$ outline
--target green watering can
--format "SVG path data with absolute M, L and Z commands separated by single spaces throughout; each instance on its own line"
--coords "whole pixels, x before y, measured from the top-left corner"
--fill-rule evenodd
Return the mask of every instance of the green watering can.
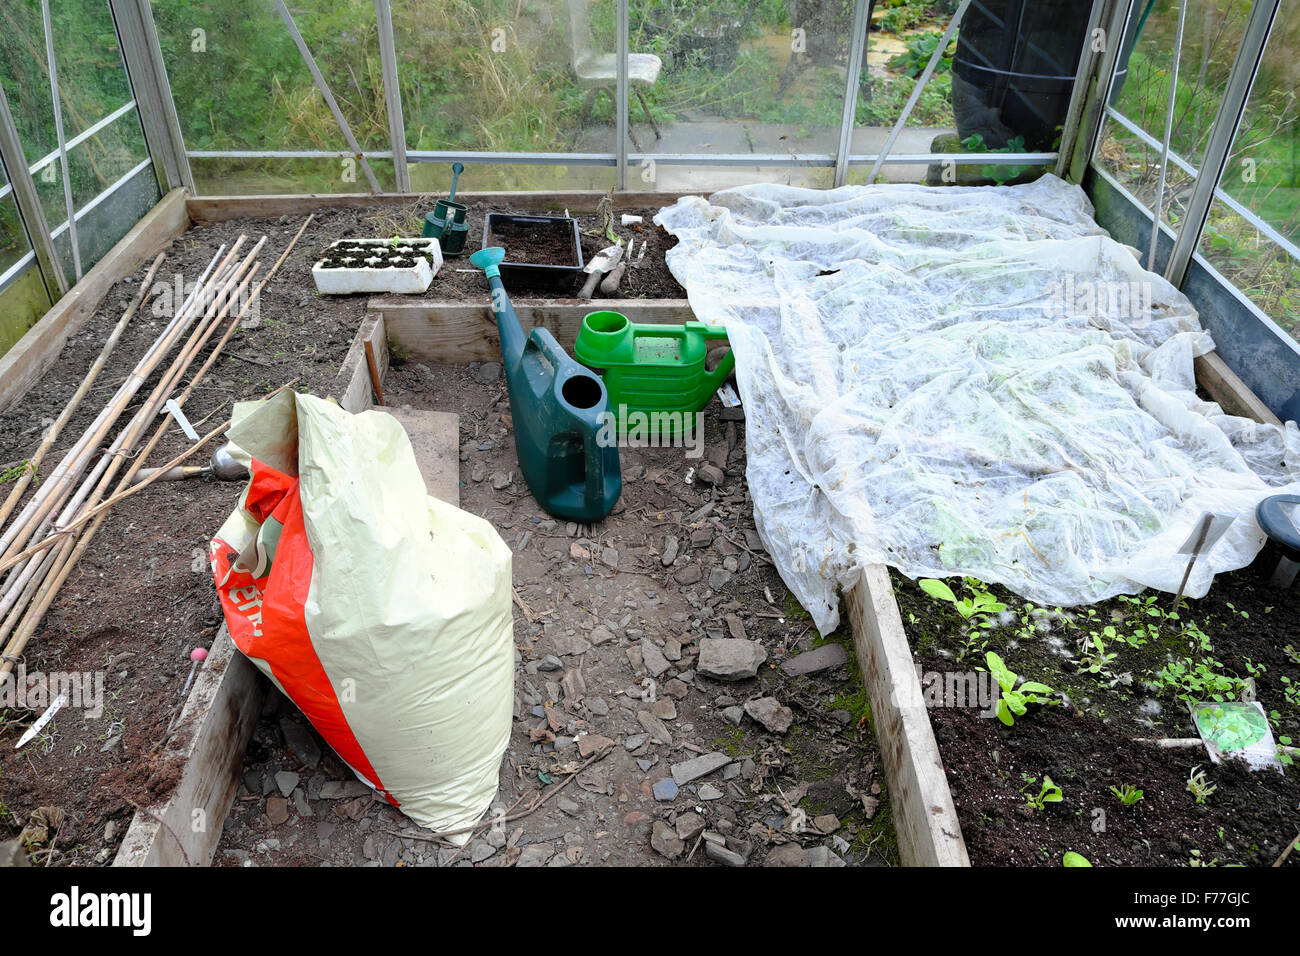
M 708 339 L 726 339 L 726 329 L 694 321 L 682 325 L 636 324 L 614 311 L 599 311 L 585 316 L 575 346 L 575 356 L 584 366 L 603 373 L 603 381 L 622 434 L 633 428 L 644 428 L 647 435 L 675 436 L 694 429 L 693 414 L 701 411 L 734 369 L 734 355 L 729 351 L 711 373 L 705 367 Z
M 449 256 L 462 254 L 468 233 L 467 205 L 453 201 L 459 175 L 464 169 L 463 164 L 458 162 L 453 164 L 453 180 L 448 199 L 436 200 L 434 212 L 427 214 L 422 232 L 424 238 L 437 238 L 442 252 Z
M 554 517 L 586 522 L 598 521 L 610 513 L 622 490 L 617 437 L 606 425 L 611 422 L 608 396 L 601 380 L 567 355 L 549 330 L 535 327 L 526 338 L 499 276 L 499 266 L 506 254 L 500 246 L 483 248 L 470 256 L 469 263 L 485 272 L 490 285 L 509 394 L 518 462 L 531 492 L 544 509 Z

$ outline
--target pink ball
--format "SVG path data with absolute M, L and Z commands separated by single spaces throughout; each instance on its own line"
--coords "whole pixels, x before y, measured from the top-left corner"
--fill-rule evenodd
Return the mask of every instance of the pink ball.
M 200 647 L 193 650 L 190 655 L 190 660 L 197 662 L 205 661 L 208 653 L 206 649 Z

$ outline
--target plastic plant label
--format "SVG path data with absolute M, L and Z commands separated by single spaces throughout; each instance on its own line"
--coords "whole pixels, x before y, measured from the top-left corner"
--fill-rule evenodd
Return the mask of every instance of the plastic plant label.
M 729 384 L 724 384 L 718 391 L 719 397 L 724 407 L 733 408 L 741 406 L 741 400 L 733 387 Z
M 1277 755 L 1277 750 L 1265 711 L 1258 702 L 1202 702 L 1191 706 L 1193 721 L 1212 761 L 1217 765 L 1229 757 L 1241 758 L 1252 771 L 1270 768 L 1282 771 Z
M 1198 555 L 1206 553 L 1212 549 L 1235 520 L 1233 515 L 1217 515 L 1207 511 L 1197 522 L 1189 536 L 1177 553 L 1185 555 Z

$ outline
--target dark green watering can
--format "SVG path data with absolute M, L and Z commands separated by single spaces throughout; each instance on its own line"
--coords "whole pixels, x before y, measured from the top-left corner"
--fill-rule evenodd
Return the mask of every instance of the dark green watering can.
M 466 220 L 467 206 L 454 201 L 458 177 L 464 166 L 458 162 L 453 165 L 453 178 L 451 190 L 447 199 L 437 199 L 434 211 L 426 215 L 422 236 L 428 238 L 436 238 L 444 255 L 452 256 L 461 254 L 464 248 L 469 228 Z
M 601 380 L 567 355 L 549 330 L 535 327 L 526 338 L 501 280 L 498 267 L 506 254 L 502 247 L 487 247 L 471 255 L 469 262 L 486 273 L 492 291 L 492 307 L 496 318 L 508 388 L 519 465 L 532 494 L 547 512 L 558 518 L 588 522 L 598 521 L 610 513 L 621 492 L 621 477 L 616 430 L 611 427 L 608 396 Z

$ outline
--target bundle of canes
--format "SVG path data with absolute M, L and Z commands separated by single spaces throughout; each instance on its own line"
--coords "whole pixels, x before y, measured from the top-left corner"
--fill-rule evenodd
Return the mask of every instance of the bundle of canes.
M 190 347 L 185 347 L 162 376 L 152 394 L 109 448 L 74 493 L 73 481 L 83 473 L 97 451 L 98 441 L 88 441 L 91 435 L 105 436 L 122 413 L 125 405 L 124 395 L 133 395 L 171 349 L 171 344 L 215 301 L 230 294 L 258 250 L 254 249 L 237 267 L 229 264 L 246 238 L 241 237 L 212 275 L 211 265 L 173 319 L 96 421 L 52 475 L 39 488 L 37 494 L 4 534 L 8 545 L 0 570 L 17 564 L 0 595 L 0 618 L 11 611 L 31 591 L 30 586 L 40 573 L 43 562 L 26 559 L 18 550 L 30 539 L 38 542 L 47 537 L 58 507 L 62 506 L 61 520 L 73 515 L 124 446 L 128 448 L 147 420 L 157 413 L 177 378 L 194 358 Z M 201 322 L 189 339 L 191 347 L 204 326 Z M 5 625 L 0 623 L 0 634 L 8 633 Z M 78 447 L 84 449 L 69 462 Z
M 0 625 L 0 643 L 12 634 L 0 658 L 0 678 L 10 672 L 70 573 L 85 552 L 113 504 L 144 489 L 158 475 L 185 460 L 229 427 L 229 420 L 217 427 L 146 479 L 134 484 L 134 478 L 164 434 L 170 419 L 164 418 L 143 450 L 133 458 L 112 495 L 100 501 L 124 458 L 116 455 L 94 488 L 86 494 L 75 518 L 66 508 L 57 528 L 27 558 L 38 570 L 23 586 L 19 597 Z M 262 290 L 284 263 L 314 217 L 308 217 L 270 270 L 248 296 L 244 295 L 257 269 L 248 265 L 265 240 L 264 236 L 240 267 L 231 272 L 224 293 L 208 311 L 209 322 L 197 328 L 168 375 L 128 428 L 119 447 L 130 449 L 213 333 L 229 315 L 235 302 L 241 305 L 208 358 L 175 401 L 178 408 L 185 403 L 250 310 L 254 307 Z M 275 390 L 274 394 L 292 385 L 292 381 Z M 26 605 L 26 611 L 18 622 L 18 613 Z M 92 521 L 83 533 L 79 530 Z

